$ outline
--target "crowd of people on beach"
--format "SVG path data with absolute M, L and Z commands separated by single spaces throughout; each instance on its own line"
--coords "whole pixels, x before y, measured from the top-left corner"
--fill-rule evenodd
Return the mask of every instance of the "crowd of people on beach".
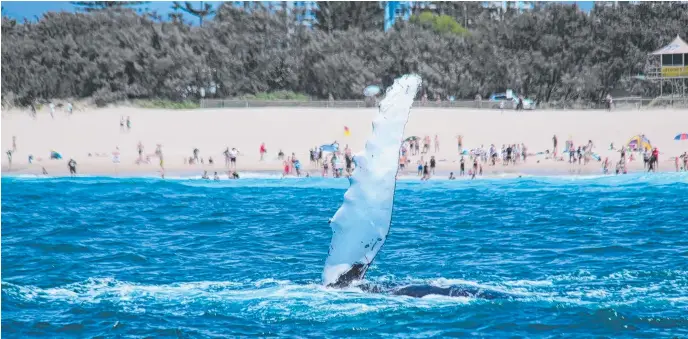
M 461 134 L 455 137 L 457 144 L 457 156 L 454 160 L 438 159 L 437 155 L 440 151 L 440 138 L 436 133 L 432 139 L 428 134 L 422 138 L 415 136 L 404 139 L 401 144 L 398 165 L 400 175 L 414 174 L 422 180 L 427 180 L 436 175 L 439 165 L 450 161 L 457 165 L 443 166 L 447 169 L 458 169 L 458 173 L 449 172 L 449 179 L 453 180 L 464 176 L 473 179 L 484 174 L 486 166 L 491 168 L 514 166 L 527 163 L 531 156 L 536 164 L 546 160 L 571 163 L 570 172 L 574 173 L 592 162 L 600 162 L 603 174 L 628 174 L 628 165 L 642 157 L 644 171 L 655 172 L 659 169 L 660 151 L 655 147 L 626 144 L 617 149 L 612 142 L 607 150 L 620 153 L 617 161 L 613 161 L 608 156 L 603 158 L 595 152 L 596 146 L 591 139 L 583 144 L 576 144 L 571 137 L 566 140 L 561 155 L 559 141 L 555 134 L 552 138 L 552 148 L 539 152 L 530 152 L 524 143 L 502 144 L 500 148 L 493 144 L 468 149 L 464 147 L 464 138 Z M 314 171 L 324 177 L 348 177 L 352 175 L 356 167 L 352 151 L 347 144 L 342 150 L 336 141 L 330 144 L 312 148 L 308 151 L 311 168 L 305 170 L 299 158 L 292 152 L 290 156 L 285 156 L 285 152 L 280 148 L 276 159 L 282 163 L 282 176 L 310 177 Z M 157 144 L 153 154 L 145 154 L 143 142 L 139 141 L 136 148 L 138 155 L 135 161 L 136 165 L 151 164 L 153 158 L 158 158 L 161 177 L 165 176 L 164 158 L 161 144 Z M 238 179 L 237 160 L 242 153 L 235 147 L 226 146 L 223 151 L 225 171 L 229 179 Z M 215 166 L 217 161 L 211 156 L 204 159 L 199 148 L 193 147 L 189 156 L 183 159 L 183 163 L 189 165 Z M 676 171 L 688 171 L 688 151 L 680 155 L 672 158 Z M 120 148 L 116 147 L 112 153 L 88 153 L 88 157 L 111 156 L 113 164 L 120 164 Z M 12 148 L 6 151 L 9 166 L 11 170 L 17 147 L 16 136 L 12 137 Z M 130 131 L 132 127 L 131 117 L 120 116 L 120 131 Z M 73 157 L 66 163 L 71 176 L 77 175 L 77 162 Z M 261 143 L 258 150 L 261 162 L 265 161 L 268 151 L 265 143 Z M 61 154 L 53 150 L 49 159 L 62 159 Z M 29 154 L 29 164 L 43 159 Z M 211 179 L 206 169 L 202 178 Z M 42 174 L 47 175 L 46 167 L 42 167 Z M 52 115 L 55 107 L 51 103 L 50 109 Z M 217 171 L 212 178 L 219 178 Z M 645 136 L 640 133 L 639 137 L 644 140 Z M 67 109 L 71 113 L 71 103 Z

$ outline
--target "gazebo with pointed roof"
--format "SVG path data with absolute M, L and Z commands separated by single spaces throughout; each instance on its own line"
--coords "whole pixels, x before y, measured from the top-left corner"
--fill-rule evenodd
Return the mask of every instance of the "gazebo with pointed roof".
M 678 34 L 675 39 L 667 45 L 649 54 L 649 56 L 652 60 L 651 65 L 646 66 L 645 74 L 633 77 L 640 80 L 647 80 L 651 82 L 659 84 L 660 95 L 654 99 L 648 104 L 651 106 L 660 103 L 667 105 L 688 105 L 688 44 Z
M 661 66 L 649 74 L 648 78 L 666 78 L 683 79 L 688 78 L 688 45 L 678 34 L 675 39 L 669 44 L 652 53 L 653 56 L 660 56 Z

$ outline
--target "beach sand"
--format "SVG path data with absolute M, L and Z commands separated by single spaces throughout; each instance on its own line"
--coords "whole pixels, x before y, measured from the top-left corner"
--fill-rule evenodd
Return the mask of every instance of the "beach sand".
M 185 110 L 160 110 L 119 107 L 79 111 L 70 116 L 58 111 L 53 120 L 47 112 L 39 112 L 36 120 L 23 110 L 4 111 L 2 119 L 2 174 L 41 174 L 43 166 L 50 175 L 68 175 L 67 161 L 71 158 L 77 161 L 79 174 L 116 176 L 159 175 L 160 169 L 157 158 L 151 157 L 151 164 L 137 165 L 137 143 L 143 142 L 145 154 L 153 155 L 157 143 L 162 145 L 166 175 L 201 175 L 205 169 L 212 175 L 216 170 L 224 176 L 224 147 L 236 147 L 241 153 L 237 160 L 237 171 L 281 173 L 283 165 L 276 155 L 281 148 L 287 157 L 293 152 L 301 161 L 305 170 L 320 173 L 309 161 L 309 148 L 338 141 L 342 149 L 347 145 L 355 152 L 362 150 L 371 131 L 371 122 L 377 108 L 353 109 L 313 108 L 264 108 Z M 426 161 L 432 155 L 436 156 L 438 176 L 459 169 L 456 135 L 462 135 L 464 150 L 494 144 L 498 148 L 507 143 L 525 143 L 531 153 L 541 152 L 552 148 L 552 137 L 557 134 L 560 153 L 570 136 L 576 145 L 585 145 L 591 139 L 595 146 L 593 151 L 615 163 L 619 158 L 619 153 L 608 149 L 612 142 L 618 148 L 636 134 L 645 134 L 660 151 L 659 171 L 675 171 L 673 158 L 688 150 L 688 141 L 672 140 L 677 133 L 688 132 L 688 110 L 594 111 L 560 111 L 540 110 L 532 111 L 414 108 L 406 130 L 406 136 L 429 136 L 433 141 L 430 154 L 423 156 Z M 484 175 L 519 174 L 565 175 L 574 174 L 602 174 L 602 164 L 595 161 L 584 167 L 546 159 L 542 156 L 535 156 L 516 166 L 484 166 Z M 183 162 L 192 155 L 193 148 L 198 148 L 206 164 L 188 165 Z M 12 148 L 12 136 L 16 136 L 17 148 L 10 168 L 5 151 Z M 641 158 L 628 165 L 629 171 L 642 171 L 643 163 Z M 131 117 L 132 126 L 130 130 L 120 128 L 120 118 Z M 264 142 L 268 151 L 264 162 L 259 160 L 259 146 Z M 50 150 L 62 153 L 63 160 L 49 160 Z M 118 146 L 121 153 L 119 164 L 113 163 L 112 154 Z M 411 157 L 412 164 L 408 174 L 415 175 L 416 162 L 421 157 Z M 434 152 L 434 135 L 440 138 L 440 152 Z M 206 162 L 210 156 L 216 161 L 213 167 Z M 345 125 L 352 131 L 348 137 L 344 133 Z M 35 157 L 33 164 L 28 163 L 29 154 Z

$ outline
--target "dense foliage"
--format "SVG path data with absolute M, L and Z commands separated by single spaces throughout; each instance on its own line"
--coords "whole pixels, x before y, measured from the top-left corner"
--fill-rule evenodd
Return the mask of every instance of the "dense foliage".
M 587 14 L 570 5 L 545 5 L 521 14 L 512 11 L 496 12 L 479 8 L 474 4 L 440 3 L 436 14 L 415 13 L 412 21 L 400 23 L 387 33 L 382 30 L 382 12 L 378 3 L 356 2 L 320 3 L 317 23 L 313 29 L 299 25 L 291 14 L 254 9 L 245 11 L 225 3 L 217 8 L 215 17 L 204 22 L 202 27 L 184 22 L 179 16 L 164 20 L 154 14 L 119 8 L 109 8 L 83 13 L 48 13 L 37 22 L 19 22 L 2 17 L 2 101 L 22 104 L 54 98 L 93 98 L 101 104 L 123 99 L 154 99 L 180 101 L 199 98 L 203 89 L 206 97 L 234 97 L 266 92 L 287 91 L 306 94 L 314 98 L 361 99 L 363 88 L 370 84 L 389 85 L 395 76 L 417 71 L 424 79 L 424 90 L 432 100 L 436 95 L 468 98 L 510 88 L 541 101 L 574 100 L 598 101 L 610 91 L 620 89 L 646 96 L 657 95 L 659 86 L 634 80 L 632 76 L 642 72 L 648 59 L 647 54 L 671 41 L 678 34 L 688 38 L 688 3 L 650 2 L 636 5 L 622 4 L 616 7 L 597 6 Z

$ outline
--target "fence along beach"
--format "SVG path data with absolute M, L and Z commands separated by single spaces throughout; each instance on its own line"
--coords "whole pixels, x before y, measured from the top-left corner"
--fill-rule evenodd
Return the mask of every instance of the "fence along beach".
M 256 171 L 278 173 L 283 172 L 283 160 L 276 159 L 280 149 L 288 158 L 292 153 L 301 161 L 302 170 L 318 176 L 322 170 L 309 163 L 309 149 L 337 141 L 343 151 L 347 145 L 354 153 L 362 149 L 371 131 L 370 121 L 377 108 L 295 108 L 279 107 L 190 110 L 170 110 L 117 107 L 112 108 L 80 110 L 70 115 L 65 112 L 57 112 L 53 119 L 48 112 L 39 112 L 35 119 L 25 112 L 16 110 L 6 111 L 2 118 L 2 138 L 3 152 L 11 150 L 15 136 L 16 149 L 12 154 L 11 167 L 7 155 L 2 158 L 2 173 L 41 175 L 44 167 L 49 175 L 70 175 L 67 163 L 72 158 L 78 163 L 78 174 L 95 175 L 158 175 L 161 168 L 155 151 L 159 144 L 164 156 L 165 173 L 199 176 L 206 170 L 211 174 L 217 171 L 226 179 L 224 152 L 227 147 L 239 150 L 236 167 L 239 172 Z M 586 165 L 573 165 L 566 161 L 554 161 L 539 153 L 552 150 L 552 138 L 555 134 L 559 140 L 558 153 L 562 153 L 565 141 L 572 139 L 575 146 L 593 143 L 593 152 L 615 164 L 620 158 L 619 148 L 635 135 L 644 134 L 660 152 L 659 171 L 675 171 L 673 158 L 688 151 L 688 141 L 674 141 L 674 136 L 688 128 L 688 115 L 686 109 L 659 109 L 614 111 L 592 110 L 541 110 L 529 111 L 431 108 L 415 107 L 406 130 L 406 136 L 430 137 L 432 144 L 428 153 L 409 157 L 410 163 L 404 175 L 416 176 L 416 166 L 422 155 L 424 163 L 434 156 L 437 162 L 436 177 L 444 177 L 451 171 L 458 172 L 461 158 L 457 148 L 457 136 L 462 135 L 464 150 L 483 147 L 488 150 L 492 143 L 499 150 L 503 144 L 525 144 L 531 156 L 514 166 L 483 166 L 485 176 L 505 173 L 555 175 L 586 174 L 602 174 L 602 163 L 595 160 Z M 643 171 L 642 155 L 635 155 L 635 160 L 628 163 L 628 172 Z M 199 149 L 198 156 L 204 159 L 203 164 L 187 164 L 195 149 Z M 150 157 L 150 163 L 137 163 L 139 141 L 143 147 L 143 158 Z M 61 154 L 62 160 L 49 160 L 52 150 Z M 263 142 L 267 151 L 261 162 L 259 150 Z M 440 143 L 439 150 L 435 151 L 435 134 Z M 468 156 L 464 156 L 467 170 L 471 167 Z M 120 125 L 129 116 L 130 127 Z M 612 143 L 617 150 L 609 150 Z M 345 134 L 345 125 L 350 132 Z

